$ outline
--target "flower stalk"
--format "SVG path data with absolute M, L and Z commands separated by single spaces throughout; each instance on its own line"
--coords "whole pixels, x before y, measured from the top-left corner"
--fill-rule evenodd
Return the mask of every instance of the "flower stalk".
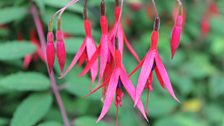
M 54 71 L 50 72 L 49 68 L 48 70 L 48 74 L 50 78 L 50 82 L 52 90 L 53 93 L 55 97 L 61 113 L 62 119 L 63 117 L 64 126 L 70 126 L 69 120 L 68 120 L 66 112 L 60 95 L 59 92 L 59 90 L 55 80 Z M 43 30 L 40 22 L 40 18 L 39 18 L 37 9 L 35 5 L 32 5 L 31 8 L 31 13 L 33 17 L 34 21 L 37 31 L 40 41 L 42 49 L 42 52 L 43 50 L 44 54 L 46 54 L 45 50 L 46 46 L 46 41 L 45 39 Z

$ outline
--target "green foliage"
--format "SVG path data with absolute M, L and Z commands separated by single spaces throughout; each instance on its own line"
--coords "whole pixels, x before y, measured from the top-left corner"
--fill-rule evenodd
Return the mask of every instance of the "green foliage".
M 39 126 L 61 126 L 63 125 L 57 122 L 51 121 L 47 121 L 49 122 L 45 122 L 38 125 Z
M 35 46 L 30 43 L 31 42 L 21 41 L 22 42 L 14 41 L 10 41 L 12 42 L 1 43 L 0 46 L 0 60 L 5 61 L 9 60 L 13 60 L 22 58 L 26 55 L 31 54 L 35 51 Z
M 11 22 L 16 20 L 21 19 L 27 14 L 27 9 L 23 7 L 10 7 L 8 8 L 1 8 L 0 15 L 0 24 L 3 24 Z
M 50 83 L 49 79 L 45 76 L 39 73 L 30 72 L 26 72 L 24 73 L 20 72 L 18 73 L 12 74 L 3 78 L 0 79 L 0 87 L 5 89 L 19 91 L 40 91 L 49 89 L 49 83 Z
M 11 126 L 31 126 L 35 124 L 43 118 L 44 116 L 49 110 L 51 106 L 52 102 L 52 96 L 48 94 L 43 94 L 43 93 L 41 94 L 35 94 L 31 95 L 23 101 L 22 102 L 18 107 L 15 112 L 11 121 Z
M 161 21 L 158 49 L 169 75 L 176 94 L 181 103 L 176 103 L 165 89 L 161 87 L 154 73 L 153 87 L 153 91 L 149 93 L 149 104 L 146 106 L 146 92 L 144 91 L 142 98 L 144 106 L 148 108 L 148 114 L 149 122 L 145 121 L 136 108 L 133 107 L 133 102 L 125 92 L 122 102 L 123 106 L 119 108 L 119 125 L 124 126 L 146 126 L 150 125 L 155 126 L 223 126 L 224 122 L 224 104 L 223 100 L 224 96 L 224 28 L 224 16 L 223 0 L 215 1 L 219 10 L 219 14 L 208 14 L 208 3 L 203 0 L 188 1 L 184 0 L 184 8 L 186 12 L 186 18 L 181 38 L 181 42 L 174 59 L 170 60 L 170 35 L 174 23 L 173 16 L 173 8 L 178 4 L 174 1 L 156 1 Z M 40 60 L 37 54 L 40 48 L 32 42 L 31 31 L 36 31 L 35 25 L 30 11 L 31 3 L 26 0 L 0 0 L 0 108 L 0 126 L 63 126 L 63 120 L 58 106 L 50 86 L 50 81 L 45 64 Z M 101 111 L 103 103 L 101 102 L 102 94 L 102 89 L 87 98 L 86 96 L 90 91 L 90 86 L 91 82 L 89 73 L 83 77 L 78 75 L 84 67 L 76 65 L 70 73 L 62 79 L 57 79 L 60 73 L 59 65 L 56 57 L 54 67 L 56 82 L 71 125 L 78 126 L 114 126 L 116 117 L 116 109 L 113 101 L 108 113 L 102 121 L 96 124 L 96 121 Z M 150 46 L 150 38 L 153 28 L 154 16 L 150 0 L 126 0 L 122 16 L 122 24 L 124 28 L 124 32 L 141 59 L 145 56 Z M 77 4 L 70 7 L 63 13 L 61 25 L 62 31 L 66 33 L 65 40 L 67 59 L 65 69 L 70 64 L 76 53 L 84 40 L 83 9 L 84 0 L 80 0 Z M 47 33 L 48 25 L 51 16 L 59 9 L 67 4 L 71 0 L 32 0 L 37 7 L 45 35 Z M 100 0 L 90 0 L 87 5 L 88 18 L 91 22 L 93 37 L 98 46 L 101 37 L 100 18 Z M 137 62 L 124 45 L 124 51 L 123 60 L 124 66 L 129 74 L 136 67 Z M 114 0 L 106 0 L 106 14 L 110 28 L 114 25 Z M 208 21 L 210 26 L 208 36 L 203 36 L 201 29 L 201 23 L 205 16 Z M 28 68 L 23 68 L 27 55 L 33 56 Z M 139 74 L 139 70 L 131 77 L 132 83 L 136 86 Z M 54 34 L 57 29 L 57 15 L 53 21 Z M 34 37 L 39 44 L 39 36 L 35 33 Z M 91 85 L 94 88 L 98 87 L 96 78 L 96 82 Z M 139 6 L 140 10 L 134 10 L 138 8 Z
M 86 116 L 82 117 L 77 118 L 74 124 L 74 126 L 110 126 L 112 125 L 108 125 L 108 124 L 104 122 L 99 122 L 97 125 L 96 122 L 97 118 L 90 117 Z

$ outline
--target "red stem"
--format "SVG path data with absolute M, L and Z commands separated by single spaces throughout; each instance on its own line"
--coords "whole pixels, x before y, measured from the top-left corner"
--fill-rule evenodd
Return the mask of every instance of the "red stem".
M 50 82 L 53 93 L 54 94 L 60 110 L 61 112 L 62 117 L 64 122 L 64 126 L 70 126 L 69 121 L 67 117 L 63 103 L 59 93 L 59 90 L 55 80 L 54 73 L 53 71 L 50 73 L 48 68 L 48 74 L 50 78 Z M 34 21 L 37 31 L 40 41 L 42 49 L 42 50 L 44 53 L 45 54 L 46 41 L 42 27 L 40 19 L 38 15 L 37 9 L 34 4 L 33 6 L 32 4 L 31 9 L 31 13 L 33 17 Z M 47 64 L 46 65 L 47 67 Z

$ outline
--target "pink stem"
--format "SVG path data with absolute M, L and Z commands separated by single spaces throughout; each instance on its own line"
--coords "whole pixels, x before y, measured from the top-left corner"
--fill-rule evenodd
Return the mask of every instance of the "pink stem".
M 159 17 L 157 8 L 155 2 L 155 0 L 152 0 L 153 5 L 156 16 L 157 17 Z
M 70 126 L 69 121 L 67 117 L 63 103 L 59 93 L 59 90 L 55 80 L 54 73 L 53 71 L 50 73 L 48 68 L 48 72 L 50 79 L 51 86 L 53 93 L 54 94 L 60 110 L 61 112 L 62 118 L 63 116 L 64 126 Z M 37 7 L 36 9 L 35 5 L 32 5 L 31 9 L 31 13 L 33 17 L 34 21 L 38 34 L 41 44 L 42 50 L 44 53 L 45 54 L 46 41 L 45 38 L 44 34 L 40 20 L 39 15 L 38 17 Z M 46 57 L 45 58 L 46 60 Z M 46 65 L 47 67 L 47 64 Z

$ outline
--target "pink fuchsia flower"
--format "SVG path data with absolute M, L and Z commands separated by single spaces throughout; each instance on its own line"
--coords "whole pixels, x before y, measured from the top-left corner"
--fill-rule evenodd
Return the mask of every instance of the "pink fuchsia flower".
M 47 39 L 48 40 L 46 48 L 46 55 L 47 63 L 49 70 L 50 73 L 53 69 L 55 57 L 55 53 L 54 42 L 54 36 L 52 32 L 48 32 Z
M 64 33 L 60 30 L 59 29 L 56 33 L 56 38 L 57 42 L 56 45 L 56 49 L 58 61 L 60 67 L 60 71 L 63 72 L 66 60 L 66 51 L 64 42 L 64 38 L 63 37 Z
M 101 113 L 97 121 L 98 122 L 105 116 L 109 109 L 113 101 L 115 95 L 115 104 L 118 110 L 118 106 L 122 106 L 122 99 L 124 94 L 122 89 L 123 87 L 134 102 L 135 98 L 135 89 L 126 72 L 123 66 L 121 59 L 121 54 L 119 50 L 116 50 L 115 53 L 114 66 L 115 66 L 112 72 L 110 77 L 106 80 L 105 80 L 103 84 L 91 92 L 89 95 L 94 93 L 101 88 L 106 87 L 107 87 L 106 92 L 104 103 Z M 144 107 L 141 101 L 139 101 L 136 105 L 139 110 L 142 114 L 147 121 L 147 117 L 145 112 Z
M 175 24 L 172 31 L 171 40 L 171 45 L 170 43 L 171 48 L 172 58 L 173 58 L 180 43 L 180 39 L 182 31 L 183 20 L 183 16 L 182 15 L 178 15 L 176 18 Z
M 89 20 L 87 19 L 85 20 L 84 21 L 84 25 L 86 36 L 86 37 L 83 42 L 80 48 L 73 59 L 71 63 L 65 72 L 61 74 L 60 78 L 63 78 L 75 65 L 79 60 L 79 65 L 81 65 L 86 61 L 88 63 L 96 50 L 96 45 L 94 40 L 92 36 L 91 29 L 91 25 Z M 98 64 L 97 60 L 93 62 L 93 66 L 91 66 L 90 70 L 91 74 L 91 78 L 92 82 L 94 82 L 97 75 L 98 68 Z
M 140 98 L 145 87 L 148 87 L 148 90 L 152 90 L 152 73 L 155 67 L 156 75 L 162 87 L 167 89 L 170 94 L 175 100 L 179 102 L 174 93 L 170 80 L 166 70 L 163 64 L 157 49 L 159 33 L 158 32 L 159 22 L 159 18 L 156 19 L 155 29 L 152 33 L 151 38 L 151 46 L 147 54 L 146 55 L 136 68 L 131 72 L 130 76 L 138 69 L 141 67 L 142 67 L 138 80 L 137 87 L 136 86 L 135 104 L 136 105 L 140 102 Z
M 111 62 L 112 57 L 114 50 L 113 46 L 112 45 L 109 40 L 108 29 L 108 23 L 107 19 L 105 15 L 105 5 L 104 0 L 102 0 L 101 5 L 101 16 L 100 21 L 101 29 L 102 33 L 99 46 L 98 47 L 92 57 L 90 61 L 86 66 L 82 72 L 81 71 L 80 76 L 82 76 L 86 74 L 94 64 L 97 60 L 98 56 L 100 57 L 100 65 L 99 82 L 98 80 L 99 84 L 103 78 L 107 64 Z
M 115 16 L 115 24 L 110 32 L 109 40 L 112 42 L 113 45 L 115 42 L 115 38 L 117 35 L 118 39 L 118 47 L 121 53 L 122 56 L 123 54 L 124 43 L 125 43 L 128 49 L 137 61 L 140 62 L 140 60 L 137 54 L 132 47 L 127 38 L 124 32 L 121 22 L 119 20 L 120 11 L 120 7 L 118 6 L 116 6 L 114 14 Z

